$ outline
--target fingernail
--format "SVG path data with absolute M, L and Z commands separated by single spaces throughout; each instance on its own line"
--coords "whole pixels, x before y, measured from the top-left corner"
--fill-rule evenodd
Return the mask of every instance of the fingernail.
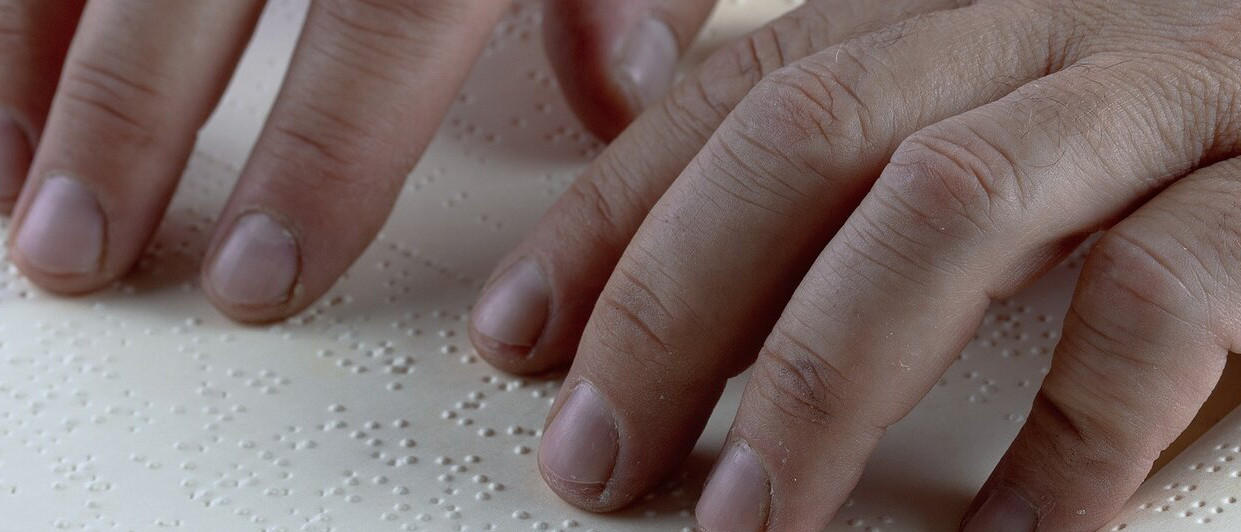
M 52 176 L 43 181 L 21 224 L 15 243 L 17 250 L 30 265 L 44 273 L 56 275 L 88 274 L 99 271 L 105 235 L 105 219 L 94 193 L 76 179 L 62 176 Z
M 1012 490 L 1007 488 L 1000 487 L 992 490 L 985 501 L 971 518 L 962 527 L 962 532 L 1034 532 L 1038 525 L 1038 513 L 1031 504 Z
M 609 409 L 591 385 L 583 383 L 576 386 L 546 431 L 539 449 L 539 460 L 546 470 L 565 487 L 579 489 L 591 489 L 603 486 L 611 476 L 618 450 L 617 433 L 614 419 Z
M 473 324 L 476 331 L 500 343 L 521 347 L 531 347 L 536 343 L 543 329 L 550 311 L 550 290 L 537 264 L 527 257 L 517 262 L 507 269 L 487 290 L 480 299 L 473 318 Z
M 747 445 L 740 443 L 731 447 L 716 465 L 705 487 L 695 510 L 696 518 L 700 527 L 707 532 L 734 531 L 760 531 L 765 528 L 771 493 L 768 477 L 755 452 Z
M 283 303 L 289 299 L 299 273 L 298 246 L 291 231 L 268 215 L 260 213 L 249 213 L 238 219 L 227 238 L 220 247 L 207 273 L 207 281 L 217 296 L 230 303 L 238 305 L 273 305 Z
M 27 173 L 32 157 L 32 149 L 29 141 L 23 130 L 11 116 L 7 113 L 0 112 L 0 203 L 12 203 L 18 195 Z
M 665 22 L 653 17 L 647 17 L 635 25 L 621 44 L 617 51 L 614 73 L 615 80 L 625 93 L 635 111 L 640 111 L 664 95 L 674 82 L 679 52 L 677 40 L 672 30 Z

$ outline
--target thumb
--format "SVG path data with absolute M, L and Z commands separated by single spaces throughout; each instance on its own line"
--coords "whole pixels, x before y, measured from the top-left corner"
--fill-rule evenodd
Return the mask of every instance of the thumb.
M 588 129 L 602 139 L 610 140 L 618 134 L 647 106 L 662 97 L 674 83 L 677 61 L 696 35 L 717 0 L 547 0 L 544 22 L 544 38 L 549 57 L 569 103 Z

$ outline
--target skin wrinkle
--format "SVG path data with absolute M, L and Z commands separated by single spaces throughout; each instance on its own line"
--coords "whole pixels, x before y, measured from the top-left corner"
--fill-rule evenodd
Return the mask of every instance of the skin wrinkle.
M 1149 386 L 1141 386 L 1141 381 L 1136 381 L 1127 389 L 1136 390 L 1141 400 L 1123 400 L 1120 394 L 1106 392 L 1121 385 L 1114 375 L 1083 365 L 1075 370 L 1091 372 L 1088 381 L 1082 377 L 1066 376 L 1072 382 L 1078 382 L 1078 386 L 1071 390 L 1064 386 L 1044 385 L 1039 395 L 1072 425 L 1077 441 L 1076 451 L 1098 453 L 1107 456 L 1099 461 L 1115 464 L 1130 461 L 1135 446 L 1149 446 L 1149 458 L 1152 463 L 1164 446 L 1151 440 L 1164 439 L 1170 442 L 1182 429 L 1148 416 L 1132 413 L 1144 404 L 1157 401 L 1167 410 L 1179 410 L 1185 412 L 1184 405 L 1189 402 L 1200 404 L 1205 395 L 1185 401 L 1180 397 L 1153 393 Z M 1114 352 L 1094 353 L 1096 359 L 1110 357 Z M 1146 438 L 1156 433 L 1156 429 L 1161 429 L 1156 438 Z M 1188 421 L 1174 417 L 1173 423 Z M 1098 383 L 1108 383 L 1102 387 Z M 1069 394 L 1062 398 L 1060 394 Z
M 847 373 L 836 367 L 828 354 L 817 351 L 782 324 L 778 324 L 772 329 L 773 333 L 764 349 L 770 354 L 789 365 L 799 367 L 794 361 L 798 352 L 801 358 L 808 358 L 812 362 L 808 365 L 814 368 L 813 374 L 817 377 L 811 384 L 819 383 L 823 393 L 831 393 L 845 385 L 856 387 L 856 383 L 847 377 Z M 790 344 L 797 349 L 790 351 L 786 344 Z M 847 394 L 841 394 L 837 399 L 847 398 Z M 819 371 L 818 366 L 822 366 L 823 372 Z
M 804 171 L 809 169 L 805 160 L 799 160 L 772 148 L 766 143 L 760 141 L 758 137 L 749 133 L 750 129 L 754 129 L 756 134 L 763 134 L 762 128 L 755 128 L 753 124 L 737 127 L 731 130 L 735 133 L 733 137 L 722 137 L 719 146 L 728 155 L 738 162 L 743 163 L 750 158 L 740 156 L 739 148 L 735 148 L 723 138 L 730 138 L 738 141 L 751 151 L 760 153 L 791 168 Z M 771 180 L 778 184 L 784 185 L 786 189 L 801 199 L 809 198 L 809 195 L 782 179 Z M 772 188 L 764 186 L 763 188 L 790 201 L 796 201 L 787 195 L 780 194 Z M 768 171 L 768 173 L 775 174 L 784 169 L 778 168 L 774 171 Z M 756 184 L 763 185 L 766 181 L 757 179 Z
M 600 297 L 598 305 L 599 310 L 609 310 L 615 314 L 613 327 L 622 331 L 631 330 L 638 332 L 651 344 L 659 348 L 659 352 L 669 359 L 675 358 L 675 354 L 682 350 L 665 340 L 667 324 L 674 321 L 659 301 L 653 299 L 648 289 L 646 299 L 653 303 L 654 309 L 649 304 L 639 309 L 634 308 L 636 301 L 623 300 L 615 297 L 606 292 Z M 638 351 L 631 348 L 616 350 L 623 352 L 631 352 Z M 646 317 L 654 311 L 655 317 Z M 619 334 L 617 338 L 622 338 L 627 335 Z M 628 328 L 622 325 L 629 324 Z
M 827 426 L 829 420 L 833 420 L 837 417 L 836 413 L 847 410 L 842 407 L 833 408 L 826 405 L 833 404 L 841 405 L 847 404 L 844 397 L 821 381 L 815 381 L 818 377 L 817 369 L 811 362 L 798 366 L 778 356 L 765 351 L 759 355 L 764 355 L 756 366 L 751 378 L 755 380 L 754 389 L 765 396 L 770 404 L 791 418 L 821 426 Z M 783 369 L 772 369 L 773 364 Z
M 163 101 L 163 94 L 144 84 L 135 82 L 111 69 L 94 65 L 84 60 L 75 60 L 70 63 L 77 66 L 69 69 L 57 93 L 67 100 L 102 113 L 114 119 L 117 126 L 123 127 L 131 142 L 136 142 L 144 146 L 151 144 L 159 137 L 153 132 L 160 129 L 153 124 L 153 116 L 158 117 L 159 113 L 135 113 L 130 102 L 141 101 L 150 103 Z
M 752 193 L 764 192 L 794 207 L 811 197 L 810 195 L 796 187 L 782 177 L 786 174 L 778 169 L 764 169 L 760 172 L 750 161 L 753 157 L 745 157 L 732 147 L 727 140 L 722 139 L 718 142 L 713 143 L 706 149 L 715 148 L 723 152 L 714 156 L 722 160 L 717 164 L 722 167 L 734 165 L 744 170 L 746 175 L 755 176 L 760 178 L 744 180 L 731 173 L 726 174 Z M 759 148 L 762 144 L 738 128 L 729 138 L 733 138 L 748 146 L 769 156 L 776 156 L 765 148 Z M 796 166 L 790 158 L 776 159 L 780 163 Z M 791 195 L 776 188 L 781 187 Z M 786 208 L 791 212 L 794 208 Z
M 588 220 L 593 224 L 599 224 L 603 227 L 591 232 L 595 235 L 606 238 L 625 233 L 619 229 L 631 225 L 620 219 L 621 212 L 634 212 L 623 207 L 634 203 L 629 198 L 635 194 L 630 184 L 620 178 L 608 179 L 606 195 L 599 180 L 579 180 L 569 187 L 565 195 L 570 198 L 570 203 L 580 210 L 574 214 L 582 221 Z M 594 172 L 600 175 L 624 175 L 619 171 L 606 170 L 616 163 L 609 159 L 599 161 Z M 568 237 L 577 234 L 569 232 Z
M 1220 109 L 1220 102 L 1236 102 L 1235 88 L 1211 84 L 1214 65 L 1227 65 L 1227 60 L 1190 65 L 1184 73 L 1150 60 L 1156 50 L 1166 59 L 1201 50 L 1195 42 L 1178 41 L 1176 32 L 1167 30 L 1185 17 L 1185 7 L 1158 2 L 1048 1 L 1021 0 L 974 6 L 964 9 L 968 15 L 993 20 L 990 28 L 970 33 L 965 16 L 934 15 L 893 27 L 881 23 L 876 34 L 859 37 L 857 42 L 841 47 L 841 54 L 817 57 L 814 65 L 802 64 L 780 71 L 780 75 L 806 78 L 788 83 L 783 99 L 734 110 L 735 121 L 764 133 L 732 138 L 711 147 L 685 169 L 685 175 L 703 176 L 714 186 L 677 189 L 657 207 L 625 256 L 653 268 L 676 268 L 675 272 L 663 272 L 676 286 L 671 295 L 681 297 L 693 292 L 680 284 L 693 282 L 679 271 L 699 271 L 698 261 L 710 260 L 710 246 L 687 246 L 691 251 L 646 244 L 664 235 L 665 242 L 686 243 L 688 230 L 712 231 L 705 240 L 733 243 L 739 239 L 723 238 L 748 227 L 733 216 L 749 211 L 727 197 L 774 199 L 758 206 L 772 208 L 781 202 L 800 204 L 802 199 L 778 187 L 795 183 L 777 170 L 787 164 L 792 172 L 814 167 L 814 156 L 832 159 L 822 165 L 838 173 L 866 173 L 882 166 L 893 150 L 881 150 L 868 126 L 842 124 L 852 110 L 860 109 L 862 119 L 880 129 L 891 128 L 894 144 L 906 139 L 897 133 L 946 119 L 957 126 L 916 134 L 912 142 L 925 142 L 925 153 L 915 155 L 922 164 L 901 169 L 899 160 L 893 172 L 922 173 L 917 179 L 902 183 L 899 176 L 881 179 L 870 192 L 876 198 L 863 203 L 864 210 L 853 215 L 820 260 L 831 272 L 809 273 L 802 285 L 820 288 L 811 304 L 794 303 L 784 310 L 788 321 L 776 322 L 761 352 L 765 361 L 756 375 L 771 382 L 756 389 L 755 399 L 748 404 L 761 424 L 783 436 L 796 435 L 787 427 L 775 426 L 761 418 L 764 398 L 775 411 L 794 416 L 806 406 L 789 402 L 803 399 L 812 407 L 823 408 L 822 389 L 832 380 L 831 369 L 841 377 L 862 382 L 873 375 L 856 371 L 835 358 L 836 368 L 813 365 L 805 368 L 789 365 L 797 360 L 813 364 L 814 347 L 849 345 L 863 352 L 845 360 L 859 364 L 885 353 L 865 353 L 866 344 L 839 325 L 883 315 L 884 304 L 890 305 L 892 286 L 922 288 L 909 296 L 924 299 L 926 313 L 949 310 L 937 320 L 910 320 L 909 328 L 920 327 L 925 336 L 872 339 L 889 351 L 912 345 L 924 339 L 949 346 L 920 353 L 931 368 L 951 354 L 954 344 L 941 338 L 969 326 L 972 310 L 985 302 L 981 298 L 996 291 L 993 285 L 973 291 L 977 278 L 965 281 L 974 272 L 961 265 L 980 264 L 1005 273 L 985 284 L 998 285 L 1001 280 L 1018 286 L 1052 265 L 1052 258 L 1069 252 L 1064 243 L 1083 237 L 1085 232 L 1120 221 L 1147 202 L 1164 184 L 1181 178 L 1181 174 L 1202 163 L 1217 150 L 1221 156 L 1233 155 L 1215 134 L 1227 133 L 1234 120 L 1229 109 Z M 1052 442 L 1044 455 L 1020 455 L 1000 471 L 1011 476 L 997 478 L 1023 482 L 1049 522 L 1045 527 L 1059 529 L 1091 524 L 1070 515 L 1080 502 L 1041 490 L 1044 478 L 1059 479 L 1073 485 L 1072 466 L 1109 481 L 1123 483 L 1146 467 L 1129 459 L 1135 455 L 1141 463 L 1158 444 L 1150 439 L 1130 443 L 1110 432 L 1137 426 L 1149 416 L 1146 400 L 1160 400 L 1182 411 L 1193 397 L 1177 397 L 1174 392 L 1195 387 L 1204 379 L 1196 374 L 1180 373 L 1178 364 L 1161 358 L 1150 331 L 1169 329 L 1188 339 L 1201 330 L 1165 310 L 1185 316 L 1184 309 L 1172 304 L 1185 296 L 1166 278 L 1149 287 L 1140 276 L 1128 280 L 1128 292 L 1102 285 L 1107 282 L 1083 277 L 1081 291 L 1097 290 L 1115 298 L 1135 297 L 1144 302 L 1117 306 L 1104 297 L 1091 303 L 1104 310 L 1117 312 L 1116 323 L 1101 322 L 1099 316 L 1070 315 L 1083 323 L 1060 344 L 1068 354 L 1058 354 L 1053 373 L 1071 375 L 1049 385 L 1050 395 L 1039 402 L 1041 410 L 1029 428 L 1040 442 Z M 680 312 L 667 294 L 652 291 L 659 287 L 650 272 L 634 270 L 631 263 L 628 271 L 614 275 L 616 287 L 636 283 L 620 292 L 605 291 L 602 304 L 616 306 L 611 319 L 598 319 L 594 341 L 617 352 L 618 363 L 591 353 L 608 349 L 588 349 L 582 355 L 588 359 L 574 370 L 589 376 L 593 370 L 620 384 L 632 374 L 626 370 L 638 367 L 661 382 L 677 382 L 686 372 L 709 371 L 706 367 L 723 364 L 716 358 L 707 357 L 680 364 L 668 359 L 670 342 L 684 349 L 675 355 L 688 357 L 700 337 L 656 335 L 649 317 L 643 316 L 655 341 L 641 339 L 642 331 L 628 331 L 639 318 L 634 302 L 624 297 L 655 298 L 650 312 L 660 314 L 658 326 L 673 327 L 662 320 L 680 320 L 672 311 Z M 872 78 L 906 79 L 923 64 L 904 65 L 919 52 L 910 45 L 932 23 L 950 29 L 941 38 L 958 38 L 978 46 L 950 56 L 951 82 L 902 87 L 888 91 L 877 90 L 871 81 L 860 84 L 848 76 L 851 61 L 868 70 Z M 1175 236 L 1158 241 L 1145 240 L 1146 253 L 1162 264 L 1139 264 L 1140 273 L 1155 275 L 1160 267 L 1171 272 L 1184 285 L 1212 283 L 1214 277 L 1201 275 L 1214 251 L 1202 244 Z M 773 495 L 778 498 L 771 512 L 801 512 L 785 515 L 784 523 L 821 517 L 822 508 L 812 508 L 782 487 L 780 474 L 805 475 L 816 472 L 796 470 L 798 454 L 812 443 L 790 445 L 787 437 L 774 444 L 756 435 L 754 425 L 743 424 L 750 418 L 741 418 L 736 433 L 752 442 L 756 453 L 792 461 L 788 471 L 778 471 L 772 479 Z M 705 81 L 696 80 L 684 90 L 684 101 L 673 98 L 661 108 L 662 120 L 694 133 L 711 132 L 711 111 L 721 118 L 732 110 L 732 103 L 722 102 Z M 773 62 L 784 62 L 797 53 L 796 42 L 764 42 L 763 38 L 747 40 L 728 53 L 749 55 L 760 75 Z M 622 470 L 633 483 L 622 486 L 639 494 L 651 472 L 639 469 L 663 467 L 658 458 L 630 448 L 644 463 Z M 1124 408 L 1134 411 L 1114 427 L 1097 426 L 1107 410 L 1090 410 L 1092 402 L 1111 409 Z M 678 438 L 635 425 L 631 435 L 636 438 L 658 437 L 661 445 L 678 442 Z M 802 125 L 779 113 L 814 113 L 818 104 L 825 104 L 823 116 Z M 866 155 L 876 159 L 875 168 L 843 169 L 839 162 Z M 1097 519 L 1114 502 L 1102 496 L 1088 502 L 1089 519 Z M 803 144 L 777 142 L 798 136 L 818 140 L 830 149 L 812 153 Z M 816 15 L 847 16 L 863 7 L 847 1 L 848 9 L 816 11 Z M 612 389 L 616 393 L 662 390 L 631 383 Z M 890 101 L 899 103 L 889 117 L 876 117 L 862 105 L 868 104 L 882 113 Z M 1170 432 L 1178 422 L 1165 417 L 1152 421 L 1159 431 Z M 633 349 L 645 341 L 663 346 L 647 357 Z M 1124 395 L 1116 383 L 1132 383 L 1144 393 L 1140 396 Z M 642 203 L 626 195 L 616 209 L 642 209 Z M 660 155 L 677 160 L 676 148 L 655 141 Z M 1027 64 L 1037 80 L 1026 85 L 1025 72 L 1009 68 L 1014 64 Z M 1080 498 L 1094 488 L 1069 485 L 1069 497 Z M 952 111 L 939 116 L 931 103 L 948 100 Z M 834 503 L 835 492 L 813 497 L 819 506 Z M 1065 385 L 1075 380 L 1096 387 L 1075 392 Z M 651 252 L 660 249 L 686 260 L 663 260 Z M 988 93 L 1003 101 L 1002 105 L 978 105 Z M 1031 255 L 1047 256 L 1046 265 L 1025 265 Z M 753 230 L 755 240 L 772 238 L 773 229 Z M 1176 258 L 1176 246 L 1177 241 L 1200 265 L 1187 258 Z M 762 128 L 770 123 L 786 128 L 769 137 Z M 1016 18 L 1023 20 L 1000 32 L 1000 21 Z M 813 316 L 809 308 L 827 309 L 830 319 Z M 1042 470 L 1031 467 L 1031 458 L 1048 459 Z M 946 232 L 944 221 L 969 220 Z M 737 263 L 710 264 L 712 274 Z M 918 388 L 915 378 L 902 375 L 904 386 Z M 802 31 L 806 19 L 796 19 L 787 26 Z M 1204 308 L 1230 308 L 1209 298 Z M 1149 322 L 1150 327 L 1131 333 L 1124 329 Z M 1004 68 L 1005 74 L 987 78 L 987 72 Z M 1201 202 L 1189 202 L 1181 208 L 1201 209 Z M 970 75 L 979 72 L 982 80 L 974 87 Z M 1175 225 L 1189 227 L 1202 222 L 1186 220 Z M 1178 342 L 1177 347 L 1196 348 L 1192 341 Z M 634 411 L 641 410 L 640 398 L 628 406 Z M 838 421 L 818 415 L 809 417 L 831 423 Z M 1208 358 L 1200 354 L 1174 362 Z M 666 180 L 670 170 L 659 172 L 658 180 Z M 970 119 L 949 118 L 964 111 Z M 738 96 L 734 92 L 730 84 L 724 96 Z M 666 400 L 660 406 L 685 406 Z M 689 151 L 697 140 L 691 139 L 684 144 Z M 629 166 L 627 161 L 618 168 L 643 171 Z M 868 290 L 868 283 L 887 290 Z M 600 198 L 604 187 L 592 187 Z M 1138 348 L 1141 352 L 1127 352 L 1126 346 Z M 807 10 L 820 10 L 825 4 L 818 4 Z M 850 144 L 860 135 L 860 147 Z M 1166 222 L 1152 227 L 1164 231 Z M 682 373 L 661 376 L 658 371 Z M 823 185 L 834 194 L 833 183 Z M 919 98 L 926 93 L 939 99 Z M 1194 142 L 1204 145 L 1199 154 Z M 603 266 L 611 273 L 612 261 Z M 986 125 L 1000 123 L 994 131 Z M 877 59 L 875 50 L 886 51 Z M 676 300 L 692 309 L 688 301 Z M 845 86 L 841 79 L 855 81 Z
M 1170 308 L 1169 303 L 1155 299 L 1151 294 L 1157 294 L 1160 299 L 1179 299 L 1174 296 L 1170 297 L 1159 294 L 1168 283 L 1160 281 L 1158 289 L 1151 289 L 1152 279 L 1171 279 L 1174 286 L 1182 292 L 1182 299 L 1196 300 L 1193 292 L 1168 261 L 1138 241 L 1126 235 L 1124 231 L 1112 230 L 1103 238 L 1092 252 L 1098 256 L 1101 264 L 1092 269 L 1088 267 L 1083 273 L 1084 282 L 1102 282 L 1113 290 L 1118 290 L 1153 308 L 1157 309 L 1176 321 L 1192 326 L 1192 322 Z M 1130 251 L 1137 251 L 1136 256 Z

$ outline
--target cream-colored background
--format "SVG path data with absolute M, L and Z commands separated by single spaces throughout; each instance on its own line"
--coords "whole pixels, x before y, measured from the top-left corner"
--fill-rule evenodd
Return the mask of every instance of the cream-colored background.
M 288 323 L 268 328 L 241 328 L 220 317 L 198 294 L 195 275 L 207 232 L 274 96 L 304 11 L 304 0 L 274 0 L 223 104 L 205 130 L 168 218 L 135 275 L 105 293 L 76 300 L 53 299 L 34 289 L 0 258 L 0 532 L 55 530 L 315 531 L 676 529 L 692 526 L 691 508 L 737 402 L 735 382 L 685 469 L 637 507 L 607 517 L 583 513 L 555 499 L 537 476 L 534 450 L 556 382 L 517 378 L 491 369 L 474 355 L 464 335 L 469 306 L 494 262 L 517 241 L 599 147 L 568 113 L 541 54 L 538 2 L 522 0 L 506 16 L 425 158 L 409 179 L 398 208 L 380 238 L 324 300 Z M 891 429 L 832 530 L 952 530 L 971 497 L 1018 428 L 1049 361 L 1076 268 L 1072 260 L 1025 294 L 992 308 L 975 340 L 913 415 Z M 1167 531 L 1175 529 L 1234 530 L 1241 528 L 1241 481 L 1234 458 L 1241 455 L 1241 417 L 1233 415 L 1146 484 L 1112 529 Z M 783 0 L 725 0 L 697 52 L 775 16 L 796 3 Z

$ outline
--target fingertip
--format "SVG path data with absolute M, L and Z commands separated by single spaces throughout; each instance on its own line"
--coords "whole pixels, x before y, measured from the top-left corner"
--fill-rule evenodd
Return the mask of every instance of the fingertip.
M 222 235 L 205 262 L 201 274 L 201 284 L 207 297 L 223 314 L 236 321 L 255 324 L 279 321 L 300 310 L 296 305 L 303 290 L 300 281 L 302 270 L 300 247 L 297 236 L 289 224 L 266 212 L 252 211 L 237 217 Z
M 116 276 L 104 272 L 104 258 L 107 236 L 107 220 L 95 192 L 81 180 L 63 175 L 52 175 L 42 181 L 34 191 L 10 241 L 12 260 L 28 279 L 45 290 L 62 295 L 78 295 L 106 287 Z
M 771 500 L 771 483 L 767 472 L 756 452 L 742 440 L 728 447 L 718 460 L 708 479 L 695 510 L 695 517 L 701 529 L 708 532 L 729 530 L 755 532 L 765 529 Z
M 514 346 L 500 342 L 479 332 L 472 323 L 468 329 L 468 336 L 476 352 L 492 366 L 505 372 L 520 375 L 527 375 L 540 373 L 545 370 L 536 365 L 532 365 L 530 359 L 531 348 L 524 346 Z
M 574 0 L 551 0 L 547 5 L 544 27 L 544 37 L 549 59 L 569 103 L 586 128 L 602 140 L 611 141 L 645 109 L 664 95 L 673 85 L 684 39 L 659 11 L 643 2 L 605 2 Z M 692 25 L 693 29 L 681 33 L 695 34 L 701 21 L 694 17 L 675 17 L 678 23 Z
M 470 317 L 469 337 L 477 352 L 492 365 L 506 372 L 526 375 L 543 373 L 563 366 L 568 358 L 550 342 L 545 341 L 552 319 L 552 289 L 543 268 L 535 258 L 527 256 L 502 263 L 493 279 L 484 289 Z
M 985 486 L 977 495 L 961 524 L 960 531 L 965 532 L 987 532 L 999 530 L 1018 532 L 1034 532 L 1039 526 L 1039 514 L 1037 509 L 1028 499 L 1012 488 L 1000 485 L 989 488 Z
M 558 410 L 553 413 L 541 440 L 538 455 L 539 470 L 547 485 L 562 499 L 580 508 L 594 512 L 606 512 L 620 509 L 633 501 L 634 495 L 617 489 L 613 478 L 620 456 L 620 437 L 616 418 L 611 406 L 593 385 L 585 381 L 579 381 L 571 389 Z

